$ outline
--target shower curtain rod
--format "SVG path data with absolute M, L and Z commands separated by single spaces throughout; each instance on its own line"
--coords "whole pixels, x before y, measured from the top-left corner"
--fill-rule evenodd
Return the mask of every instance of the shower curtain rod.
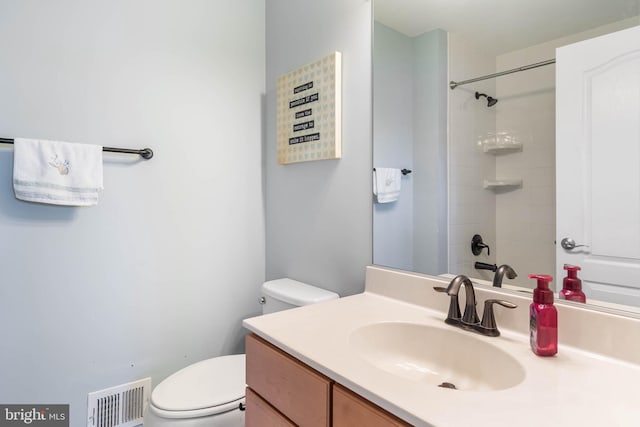
M 131 154 L 136 154 L 147 160 L 153 158 L 153 152 L 150 148 L 138 149 L 115 148 L 111 147 L 102 147 L 102 152 L 111 152 Z M 14 139 L 6 138 L 0 138 L 0 143 L 7 144 L 14 144 Z
M 557 61 L 554 59 L 548 60 L 532 64 L 516 68 L 509 70 L 496 73 L 459 82 L 451 81 L 449 85 L 451 90 L 455 89 L 458 86 L 479 81 L 497 77 L 517 72 L 524 71 L 535 68 L 552 64 L 553 64 Z

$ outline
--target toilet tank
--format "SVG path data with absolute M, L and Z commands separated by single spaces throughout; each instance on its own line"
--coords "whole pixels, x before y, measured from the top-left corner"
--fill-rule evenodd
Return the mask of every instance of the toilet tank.
M 308 305 L 339 298 L 339 294 L 304 283 L 287 278 L 283 278 L 265 282 L 262 286 L 262 296 L 261 301 L 263 314 L 271 313 L 297 307 Z

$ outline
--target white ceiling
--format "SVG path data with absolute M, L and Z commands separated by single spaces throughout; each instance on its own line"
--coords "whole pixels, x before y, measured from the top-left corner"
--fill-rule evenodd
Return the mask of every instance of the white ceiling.
M 374 0 L 374 12 L 376 20 L 411 37 L 436 28 L 463 33 L 485 46 L 487 51 L 497 54 L 516 50 L 627 18 L 636 17 L 640 14 L 640 0 Z

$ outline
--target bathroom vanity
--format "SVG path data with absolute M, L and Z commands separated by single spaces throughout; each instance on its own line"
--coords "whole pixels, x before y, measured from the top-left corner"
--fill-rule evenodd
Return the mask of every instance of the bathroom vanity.
M 444 324 L 450 298 L 433 291 L 433 286 L 446 286 L 446 279 L 368 266 L 365 293 L 332 301 L 244 320 L 244 326 L 252 332 L 247 337 L 247 425 L 354 426 L 457 426 L 469 424 L 480 426 L 537 426 L 542 416 L 549 425 L 612 426 L 634 426 L 640 424 L 640 412 L 633 387 L 640 379 L 640 320 L 568 305 L 559 306 L 559 354 L 550 358 L 537 357 L 530 350 L 528 335 L 528 307 L 531 297 L 482 287 L 475 288 L 479 305 L 489 297 L 504 299 L 519 305 L 515 310 L 496 310 L 496 321 L 502 336 L 485 337 Z
M 372 427 L 379 426 L 409 426 L 409 424 L 392 415 L 272 345 L 253 334 L 246 336 L 247 364 L 247 398 L 246 427 L 282 426 L 325 426 L 346 427 L 359 425 Z

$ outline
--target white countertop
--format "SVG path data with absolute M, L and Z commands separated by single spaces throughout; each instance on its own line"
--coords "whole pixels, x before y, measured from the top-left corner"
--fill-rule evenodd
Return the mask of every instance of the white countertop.
M 369 292 L 323 303 L 252 318 L 243 322 L 245 327 L 332 379 L 340 383 L 392 413 L 417 426 L 540 426 L 640 426 L 640 404 L 638 400 L 637 388 L 640 383 L 640 366 L 561 345 L 557 356 L 549 358 L 538 357 L 532 353 L 527 335 L 501 328 L 502 336 L 493 338 L 471 333 L 443 324 L 446 312 Z M 360 327 L 381 322 L 406 322 L 448 328 L 454 333 L 471 334 L 476 338 L 496 346 L 516 358 L 526 370 L 525 380 L 513 387 L 496 391 L 470 391 L 445 389 L 416 380 L 404 379 L 382 370 L 365 361 L 350 345 L 350 335 Z M 434 298 L 443 299 L 442 295 L 434 294 Z

